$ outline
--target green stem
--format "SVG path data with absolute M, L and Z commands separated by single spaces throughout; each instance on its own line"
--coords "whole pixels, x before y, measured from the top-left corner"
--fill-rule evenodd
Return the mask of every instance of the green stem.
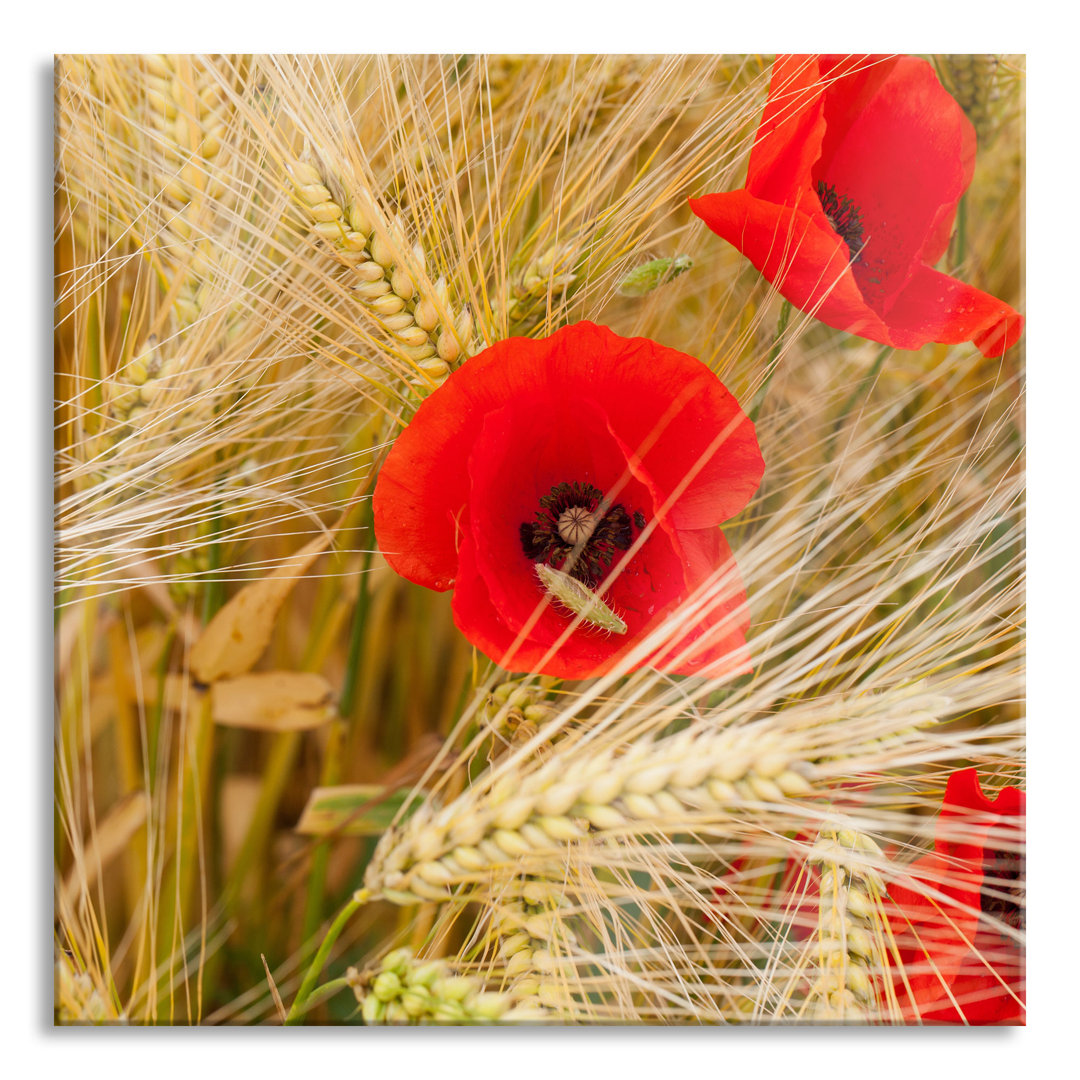
M 759 414 L 774 374 L 778 366 L 778 358 L 782 342 L 782 337 L 787 327 L 793 306 L 789 301 L 785 300 L 782 306 L 779 318 L 773 346 L 769 358 L 767 372 L 764 381 L 755 396 L 748 413 L 749 419 L 754 423 Z
M 326 962 L 333 946 L 349 919 L 368 900 L 362 891 L 351 898 L 329 928 L 306 974 L 285 1020 L 285 1025 L 293 1025 L 299 1023 L 308 1006 L 316 981 Z
M 955 247 L 954 268 L 959 268 L 964 262 L 966 255 L 966 245 L 967 197 L 966 192 L 961 198 L 958 205 L 956 221 L 956 240 Z
M 323 840 L 314 847 L 309 875 L 302 934 L 302 940 L 306 942 L 313 936 L 322 920 L 322 914 L 325 897 L 330 849 L 330 842 Z M 335 720 L 328 739 L 323 767 L 320 777 L 320 786 L 327 787 L 337 784 L 341 780 L 343 749 L 345 742 L 345 725 L 341 720 Z
M 306 1003 L 305 1012 L 309 1012 L 323 1002 L 349 986 L 349 981 L 345 976 L 329 981 L 315 989 L 310 995 Z
M 220 538 L 223 522 L 223 505 L 220 501 L 215 503 L 209 524 L 208 567 L 206 578 L 206 585 L 203 596 L 202 620 L 204 627 L 223 605 L 225 598 L 225 585 L 218 573 L 221 567 L 221 547 Z M 216 456 L 216 461 L 220 462 L 221 456 L 220 451 Z

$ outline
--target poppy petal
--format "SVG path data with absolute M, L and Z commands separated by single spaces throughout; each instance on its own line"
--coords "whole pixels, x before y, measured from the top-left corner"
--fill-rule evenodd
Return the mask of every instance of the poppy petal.
M 453 617 L 465 635 L 511 670 L 532 670 L 574 679 L 600 674 L 635 649 L 634 664 L 649 662 L 641 643 L 721 563 L 731 562 L 725 541 L 699 538 L 744 507 L 756 489 L 764 468 L 753 425 L 715 375 L 697 359 L 641 338 L 625 339 L 590 323 L 578 323 L 541 340 L 509 339 L 470 359 L 424 402 L 389 454 L 375 493 L 375 529 L 389 564 L 404 576 L 434 589 L 454 588 Z M 543 500 L 562 484 L 596 488 L 591 500 L 607 497 L 607 514 L 620 513 L 588 553 L 590 580 L 626 625 L 625 636 L 579 620 L 548 597 L 534 570 L 539 557 L 557 569 L 569 551 L 543 539 Z M 731 595 L 705 608 L 685 640 L 696 643 L 693 674 L 726 672 L 724 649 L 744 646 L 745 599 L 732 561 L 727 576 Z
M 975 130 L 956 101 L 943 89 L 929 62 L 913 57 L 900 57 L 865 69 L 835 85 L 825 98 L 826 133 L 821 157 L 812 170 L 814 180 L 833 185 L 838 193 L 850 198 L 859 209 L 865 242 L 855 274 L 864 294 L 876 310 L 887 318 L 892 301 L 924 258 L 935 262 L 945 248 L 959 199 L 972 181 L 975 155 Z M 874 92 L 868 97 L 862 92 L 871 79 Z
M 589 400 L 596 402 L 609 418 L 611 429 L 634 457 L 642 462 L 662 498 L 661 503 L 670 502 L 669 517 L 675 528 L 702 528 L 726 521 L 744 508 L 760 482 L 764 467 L 753 424 L 718 378 L 698 359 L 643 338 L 622 339 L 607 328 L 583 321 L 552 336 L 555 345 L 546 378 L 549 390 L 568 401 Z
M 931 268 L 947 250 L 959 201 L 972 179 L 976 148 L 975 129 L 924 59 L 902 56 L 780 56 L 774 64 L 769 96 L 749 162 L 745 189 L 690 200 L 691 208 L 712 230 L 738 248 L 792 304 L 830 326 L 895 347 L 916 350 L 929 341 L 952 343 L 970 340 L 987 356 L 997 356 L 1017 341 L 1024 321 L 1008 304 L 956 282 L 947 288 Z
M 572 412 L 559 411 L 557 398 L 533 398 L 526 404 L 509 405 L 488 415 L 470 457 L 472 515 L 470 524 L 474 551 L 491 603 L 505 624 L 524 628 L 532 640 L 549 647 L 562 640 L 572 619 L 547 601 L 534 569 L 534 561 L 525 554 L 520 537 L 520 525 L 532 522 L 540 508 L 540 499 L 561 483 L 591 484 L 612 500 L 630 520 L 638 511 L 651 520 L 655 515 L 651 493 L 630 471 L 617 442 L 606 433 L 606 417 L 598 405 L 581 399 Z M 627 641 L 639 638 L 655 620 L 655 610 L 677 602 L 683 590 L 682 568 L 665 530 L 657 529 L 620 573 L 605 598 L 627 624 Z M 594 668 L 618 652 L 618 645 L 603 631 L 583 623 L 560 646 L 561 653 L 588 661 Z M 536 408 L 548 417 L 544 425 L 528 424 Z M 515 449 L 513 457 L 501 452 L 511 443 Z M 523 472 L 520 461 L 530 462 Z
M 715 529 L 683 531 L 678 534 L 678 542 L 687 570 L 687 593 L 689 602 L 703 601 L 688 631 L 660 651 L 653 662 L 666 669 L 680 657 L 679 666 L 669 668 L 679 674 L 719 678 L 752 670 L 750 653 L 745 641 L 750 622 L 747 598 L 733 553 L 722 531 Z
M 1000 356 L 1020 339 L 1024 318 L 1002 301 L 954 278 L 922 265 L 916 270 L 890 309 L 888 320 L 900 348 L 918 348 L 930 341 L 953 343 L 971 340 L 984 356 Z
M 746 189 L 754 196 L 766 202 L 795 204 L 805 193 L 810 170 L 820 154 L 825 128 L 823 113 L 824 85 L 819 76 L 819 65 L 815 57 L 787 55 L 778 57 L 773 66 L 767 103 L 757 132 L 748 167 Z
M 886 344 L 892 344 L 888 327 L 866 302 L 850 268 L 850 253 L 840 237 L 817 220 L 822 214 L 813 215 L 757 199 L 744 190 L 690 199 L 691 208 L 714 232 L 737 247 L 766 278 L 798 309 L 809 312 L 825 324 Z

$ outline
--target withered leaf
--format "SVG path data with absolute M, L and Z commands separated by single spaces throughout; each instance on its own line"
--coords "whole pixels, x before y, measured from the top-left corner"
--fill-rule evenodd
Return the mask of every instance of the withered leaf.
M 322 552 L 329 546 L 334 530 L 327 530 L 311 541 L 265 578 L 247 585 L 228 601 L 209 622 L 191 651 L 189 661 L 193 677 L 199 682 L 208 684 L 220 679 L 249 672 L 268 645 L 278 611 L 299 579 L 303 576 Z
M 311 729 L 326 723 L 337 714 L 332 700 L 333 688 L 323 676 L 314 673 L 277 671 L 256 673 L 215 681 L 210 689 L 213 721 L 222 725 L 269 731 L 290 731 Z

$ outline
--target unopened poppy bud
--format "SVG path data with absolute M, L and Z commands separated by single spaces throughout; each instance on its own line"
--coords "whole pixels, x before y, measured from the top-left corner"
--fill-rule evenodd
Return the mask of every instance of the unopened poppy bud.
M 534 569 L 548 597 L 591 625 L 615 634 L 626 634 L 627 624 L 597 596 L 571 575 L 542 563 L 535 563 Z
M 694 261 L 686 254 L 673 257 L 654 259 L 635 268 L 625 275 L 617 285 L 617 292 L 621 295 L 629 297 L 640 297 L 671 281 L 676 277 L 692 268 Z

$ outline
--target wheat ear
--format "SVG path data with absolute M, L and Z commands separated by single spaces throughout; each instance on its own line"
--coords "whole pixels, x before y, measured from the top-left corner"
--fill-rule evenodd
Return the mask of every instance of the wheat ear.
M 353 295 L 373 319 L 392 336 L 395 349 L 419 372 L 419 382 L 437 385 L 476 348 L 471 343 L 473 320 L 469 306 L 463 305 L 454 316 L 445 279 L 440 278 L 432 285 L 427 282 L 425 253 L 419 243 L 409 246 L 401 219 L 386 220 L 369 192 L 352 194 L 345 205 L 333 195 L 321 171 L 308 160 L 293 159 L 287 166 L 298 203 L 306 210 L 312 231 L 330 245 L 339 261 L 351 269 Z

